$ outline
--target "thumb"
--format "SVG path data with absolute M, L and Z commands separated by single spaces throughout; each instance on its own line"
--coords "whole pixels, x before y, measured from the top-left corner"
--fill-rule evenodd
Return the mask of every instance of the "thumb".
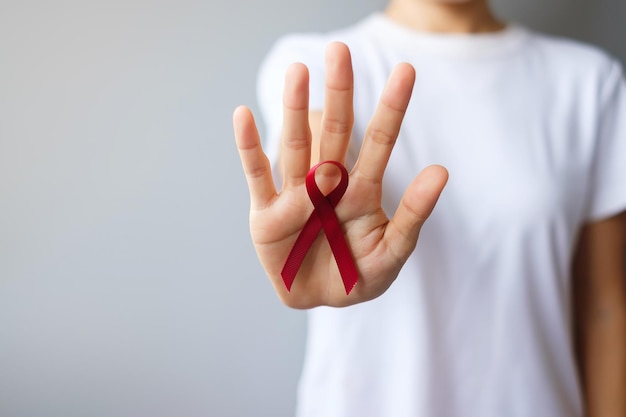
M 433 210 L 448 179 L 448 172 L 443 166 L 431 165 L 421 171 L 407 188 L 393 217 L 390 221 L 385 231 L 384 239 L 391 252 L 404 261 L 415 248 L 421 227 Z

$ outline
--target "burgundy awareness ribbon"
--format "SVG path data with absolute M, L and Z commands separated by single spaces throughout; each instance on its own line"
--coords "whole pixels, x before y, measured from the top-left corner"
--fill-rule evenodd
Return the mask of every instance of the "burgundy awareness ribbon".
M 306 176 L 306 188 L 314 209 L 296 240 L 288 256 L 281 273 L 282 277 L 288 292 L 306 255 L 319 233 L 323 229 L 338 266 L 344 285 L 347 294 L 349 294 L 357 282 L 358 273 L 349 248 L 334 210 L 347 189 L 349 176 L 347 170 L 341 163 L 334 161 L 323 161 L 312 167 Z M 326 196 L 322 194 L 315 180 L 315 171 L 324 164 L 334 164 L 341 172 L 341 178 L 339 184 Z

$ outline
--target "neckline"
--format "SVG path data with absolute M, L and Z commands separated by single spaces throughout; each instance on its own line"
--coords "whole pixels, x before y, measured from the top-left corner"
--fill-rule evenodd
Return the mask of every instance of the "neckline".
M 528 30 L 515 23 L 507 23 L 504 29 L 494 32 L 470 33 L 443 33 L 419 31 L 397 23 L 381 12 L 375 12 L 366 21 L 372 26 L 368 32 L 382 42 L 388 42 L 392 45 L 396 45 L 404 50 L 464 59 L 494 57 L 503 55 L 515 49 L 527 39 L 529 34 Z

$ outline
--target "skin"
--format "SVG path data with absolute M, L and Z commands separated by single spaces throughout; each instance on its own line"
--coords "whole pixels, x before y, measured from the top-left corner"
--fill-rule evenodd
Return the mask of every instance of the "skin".
M 505 24 L 497 19 L 490 9 L 487 0 L 391 0 L 385 11 L 386 15 L 398 23 L 418 31 L 440 33 L 480 33 L 500 31 L 504 28 Z
M 574 285 L 576 344 L 579 360 L 581 380 L 586 400 L 586 412 L 588 417 L 614 417 L 626 415 L 626 277 L 625 271 L 626 237 L 626 212 L 617 216 L 585 225 L 581 232 L 574 258 Z
M 447 171 L 441 166 L 426 167 L 409 185 L 394 216 L 389 220 L 381 209 L 382 177 L 411 95 L 416 72 L 408 63 L 399 64 L 391 74 L 376 111 L 369 124 L 357 162 L 350 175 L 350 185 L 336 210 L 359 272 L 359 283 L 347 297 L 325 237 L 320 234 L 296 277 L 291 292 L 287 292 L 280 276 L 283 263 L 311 210 L 304 183 L 310 165 L 320 160 L 336 160 L 344 163 L 353 123 L 353 77 L 349 50 L 344 44 L 334 43 L 328 46 L 326 57 L 325 105 L 322 112 L 308 112 L 308 71 L 302 64 L 291 65 L 286 76 L 284 96 L 284 121 L 281 154 L 284 183 L 279 193 L 275 188 L 269 162 L 261 147 L 258 131 L 250 110 L 245 107 L 236 108 L 233 119 L 236 141 L 249 188 L 251 201 L 250 222 L 251 236 L 259 258 L 279 297 L 286 305 L 296 308 L 310 308 L 321 305 L 346 306 L 370 300 L 379 296 L 392 284 L 404 263 L 416 245 L 420 229 L 433 209 L 447 181 Z M 626 211 L 610 218 L 588 223 L 582 227 L 572 260 L 575 308 L 574 323 L 586 417 L 626 417 L 626 260 Z M 479 33 L 500 31 L 505 27 L 492 13 L 486 0 L 391 0 L 385 12 L 390 19 L 418 31 L 446 33 Z M 337 181 L 337 172 L 331 167 L 322 167 L 316 177 L 322 191 L 327 193 Z

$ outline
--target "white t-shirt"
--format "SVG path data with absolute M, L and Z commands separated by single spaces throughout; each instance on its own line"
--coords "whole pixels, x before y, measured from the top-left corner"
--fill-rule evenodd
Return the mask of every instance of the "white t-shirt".
M 384 209 L 391 215 L 410 180 L 427 164 L 443 164 L 451 176 L 436 208 L 422 230 L 417 248 L 390 289 L 376 300 L 346 308 L 317 308 L 310 311 L 306 357 L 299 388 L 298 417 L 581 417 L 582 401 L 572 343 L 570 262 L 580 225 L 626 210 L 626 92 L 619 63 L 593 47 L 533 33 L 513 24 L 500 33 L 473 35 L 419 33 L 397 25 L 381 14 L 376 14 L 347 29 L 327 34 L 290 35 L 278 41 L 260 70 L 259 98 L 267 130 L 265 148 L 275 161 L 282 122 L 281 96 L 285 69 L 292 61 L 305 62 L 311 71 L 311 109 L 322 109 L 324 49 L 331 40 L 345 41 L 351 49 L 355 75 L 355 125 L 349 161 L 353 162 L 387 76 L 399 61 L 413 63 L 417 73 L 413 95 L 384 180 Z

